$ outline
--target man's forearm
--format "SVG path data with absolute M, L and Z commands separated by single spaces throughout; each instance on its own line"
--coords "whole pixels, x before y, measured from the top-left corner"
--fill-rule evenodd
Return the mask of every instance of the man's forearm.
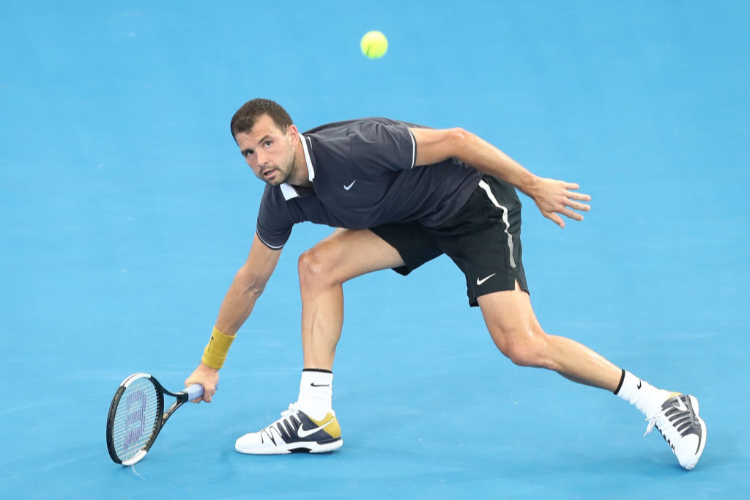
M 215 324 L 216 328 L 227 335 L 234 335 L 244 323 L 250 315 L 259 296 L 262 294 L 263 288 L 244 279 L 239 274 L 235 278 L 224 299 L 220 308 L 219 314 Z
M 459 159 L 468 165 L 470 165 L 480 171 L 491 175 L 511 184 L 526 194 L 531 195 L 538 178 L 496 147 L 472 133 L 462 131 L 457 139 L 459 143 L 457 148 L 460 152 Z

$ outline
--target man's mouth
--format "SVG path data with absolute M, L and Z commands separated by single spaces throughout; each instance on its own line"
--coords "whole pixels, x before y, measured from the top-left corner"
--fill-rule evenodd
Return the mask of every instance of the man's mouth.
M 263 172 L 262 175 L 264 179 L 268 179 L 272 177 L 275 173 L 277 169 L 273 168 L 271 169 L 269 169 Z

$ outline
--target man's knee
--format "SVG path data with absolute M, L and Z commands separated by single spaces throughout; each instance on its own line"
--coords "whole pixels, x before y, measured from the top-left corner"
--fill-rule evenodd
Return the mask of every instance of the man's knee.
M 316 246 L 302 253 L 298 261 L 298 269 L 301 286 L 326 285 L 334 284 L 333 273 L 335 266 L 334 259 L 326 252 L 325 245 L 316 245 Z
M 542 331 L 537 331 L 522 329 L 514 329 L 511 331 L 506 330 L 501 333 L 496 330 L 492 334 L 496 344 L 503 354 L 518 366 L 548 368 L 549 363 L 547 352 L 547 344 L 546 334 Z

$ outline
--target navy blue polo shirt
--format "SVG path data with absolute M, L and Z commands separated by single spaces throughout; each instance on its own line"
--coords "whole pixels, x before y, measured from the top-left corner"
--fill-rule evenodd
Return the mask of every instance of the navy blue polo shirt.
M 288 239 L 294 224 L 307 221 L 339 228 L 357 229 L 370 228 L 389 223 L 416 221 L 428 227 L 439 226 L 459 211 L 469 198 L 481 179 L 481 173 L 457 160 L 450 159 L 437 164 L 415 167 L 416 153 L 416 142 L 409 128 L 424 128 L 418 125 L 382 118 L 368 118 L 321 125 L 300 135 L 312 188 L 308 189 L 286 184 L 275 186 L 267 185 L 261 200 L 257 223 L 257 236 L 271 249 L 281 249 Z

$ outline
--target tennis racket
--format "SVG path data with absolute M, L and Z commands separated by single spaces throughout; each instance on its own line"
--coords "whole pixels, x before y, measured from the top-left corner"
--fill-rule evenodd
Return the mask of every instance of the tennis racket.
M 178 393 L 167 391 L 151 374 L 137 373 L 128 377 L 120 384 L 111 403 L 107 419 L 106 440 L 110 457 L 116 463 L 128 466 L 135 464 L 144 458 L 167 421 L 176 410 L 186 402 L 201 397 L 203 393 L 203 387 L 197 383 Z M 164 408 L 164 393 L 177 399 L 165 413 Z

